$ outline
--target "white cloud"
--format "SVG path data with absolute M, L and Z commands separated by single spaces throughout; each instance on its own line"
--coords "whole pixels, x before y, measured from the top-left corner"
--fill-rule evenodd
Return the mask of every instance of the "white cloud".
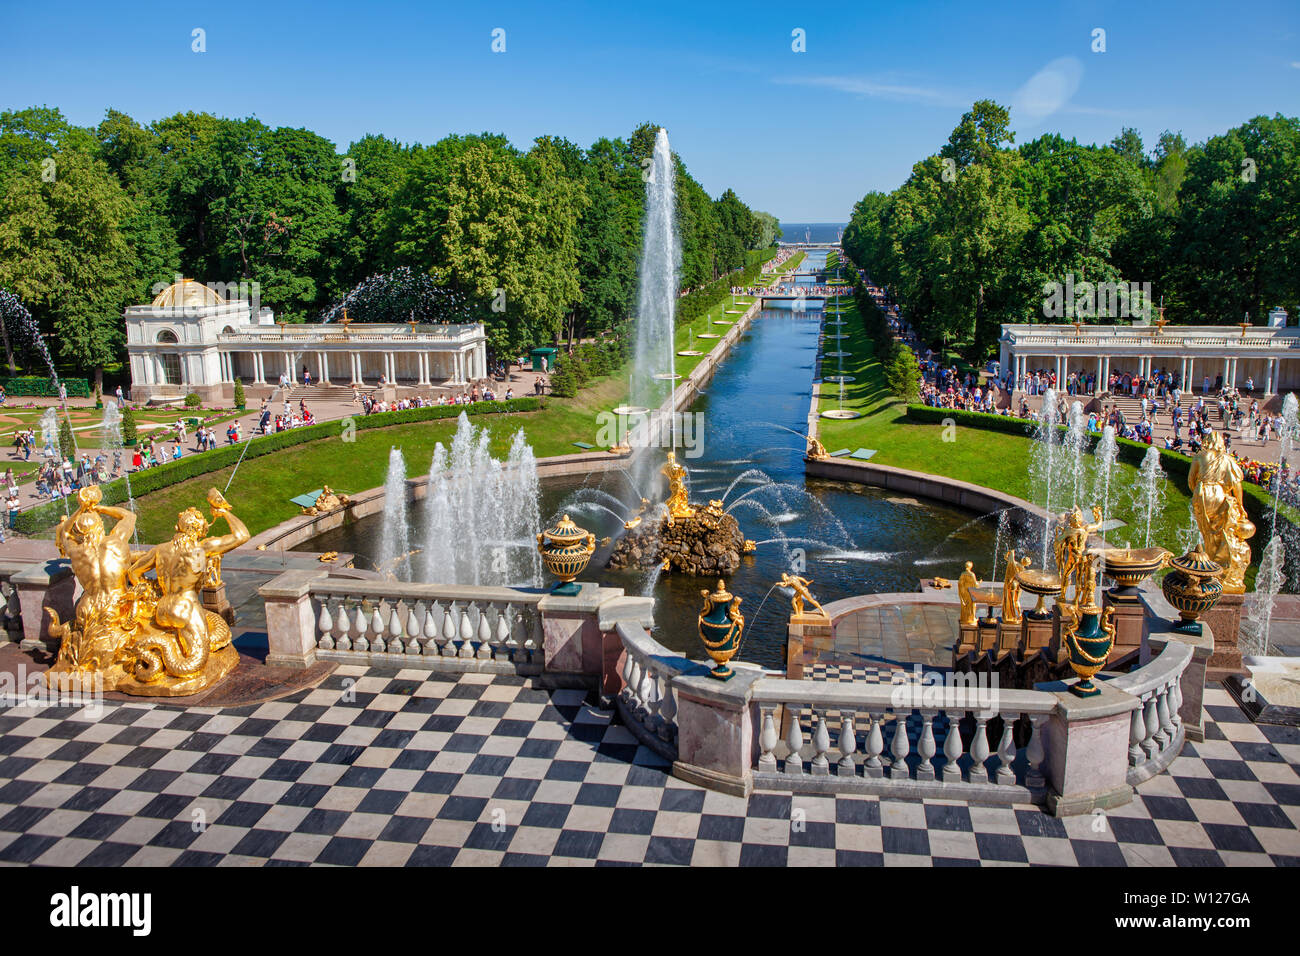
M 962 102 L 959 98 L 946 91 L 928 87 L 911 85 L 888 79 L 878 79 L 855 76 L 833 76 L 779 77 L 772 81 L 777 84 L 807 86 L 830 89 L 845 93 L 862 96 L 900 101 L 922 101 L 940 105 L 947 105 L 953 102 Z
M 1036 125 L 1048 117 L 1068 106 L 1070 100 L 1078 89 L 1083 73 L 1083 66 L 1076 57 L 1063 57 L 1050 62 L 1026 82 L 1012 97 L 1012 116 L 1019 122 Z

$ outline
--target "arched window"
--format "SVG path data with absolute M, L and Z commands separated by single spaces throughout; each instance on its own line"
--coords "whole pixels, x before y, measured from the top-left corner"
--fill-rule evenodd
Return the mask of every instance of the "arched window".
M 165 329 L 157 333 L 156 342 L 166 344 L 174 344 L 178 342 L 176 334 L 171 330 Z
M 183 384 L 180 356 L 174 353 L 166 353 L 159 356 L 163 374 L 164 384 L 177 385 Z
M 228 325 L 222 330 L 222 334 L 233 334 L 234 330 L 232 326 Z

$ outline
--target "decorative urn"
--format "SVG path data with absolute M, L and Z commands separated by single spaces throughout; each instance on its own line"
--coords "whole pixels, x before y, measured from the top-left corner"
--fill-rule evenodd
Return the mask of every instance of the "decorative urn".
M 1126 548 L 1102 548 L 1093 550 L 1102 557 L 1101 571 L 1116 583 L 1115 595 L 1134 595 L 1142 582 L 1163 568 L 1172 556 L 1171 552 L 1161 547 L 1134 549 Z
M 1065 604 L 1062 608 L 1064 618 L 1062 625 L 1064 642 L 1069 654 L 1070 666 L 1080 680 L 1069 688 L 1077 696 L 1086 698 L 1096 696 L 1102 692 L 1091 680 L 1105 665 L 1114 642 L 1115 627 L 1110 621 L 1115 609 L 1108 607 L 1104 611 L 1094 605 L 1079 608 Z
M 1217 603 L 1223 591 L 1221 576 L 1223 572 L 1222 566 L 1210 559 L 1199 546 L 1186 554 L 1169 562 L 1172 570 L 1164 577 L 1160 587 L 1166 599 L 1180 614 L 1180 623 L 1173 628 L 1177 632 L 1192 635 L 1201 635 L 1202 627 L 1197 618 Z
M 705 601 L 703 609 L 698 618 L 698 632 L 708 654 L 717 665 L 709 672 L 709 676 L 718 680 L 727 680 L 735 673 L 728 665 L 731 658 L 739 651 L 745 620 L 738 609 L 742 599 L 726 592 L 724 580 L 719 579 L 713 593 L 701 589 L 701 593 Z
M 554 595 L 576 595 L 581 588 L 573 581 L 586 567 L 595 549 L 595 535 L 577 526 L 566 513 L 562 519 L 553 527 L 537 535 L 538 549 L 547 570 L 559 579 L 559 583 L 551 590 Z

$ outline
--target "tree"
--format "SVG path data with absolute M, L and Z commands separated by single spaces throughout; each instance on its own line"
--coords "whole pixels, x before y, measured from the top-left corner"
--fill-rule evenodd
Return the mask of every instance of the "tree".
M 42 326 L 53 331 L 59 357 L 79 368 L 93 369 L 95 385 L 102 388 L 103 365 L 115 359 L 124 343 L 121 316 L 133 290 L 134 258 L 122 230 L 135 208 L 104 163 L 78 148 L 60 149 L 55 157 L 57 174 L 53 181 L 43 180 L 38 162 L 29 162 L 20 174 L 10 177 L 0 198 L 0 286 L 7 286 L 25 300 Z

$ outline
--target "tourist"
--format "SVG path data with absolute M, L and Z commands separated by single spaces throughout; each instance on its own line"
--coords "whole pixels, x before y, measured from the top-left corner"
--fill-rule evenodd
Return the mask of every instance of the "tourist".
M 115 395 L 117 404 L 120 409 L 124 407 L 124 403 L 123 390 L 120 384 L 115 388 Z
M 16 525 L 16 521 L 20 508 L 20 502 L 16 487 L 10 491 L 7 501 L 8 517 L 8 525 L 10 529 L 15 529 Z
M 4 387 L 0 385 L 0 406 L 6 405 L 7 397 Z
M 307 366 L 304 365 L 303 370 L 303 382 L 304 386 L 311 386 L 311 376 Z

